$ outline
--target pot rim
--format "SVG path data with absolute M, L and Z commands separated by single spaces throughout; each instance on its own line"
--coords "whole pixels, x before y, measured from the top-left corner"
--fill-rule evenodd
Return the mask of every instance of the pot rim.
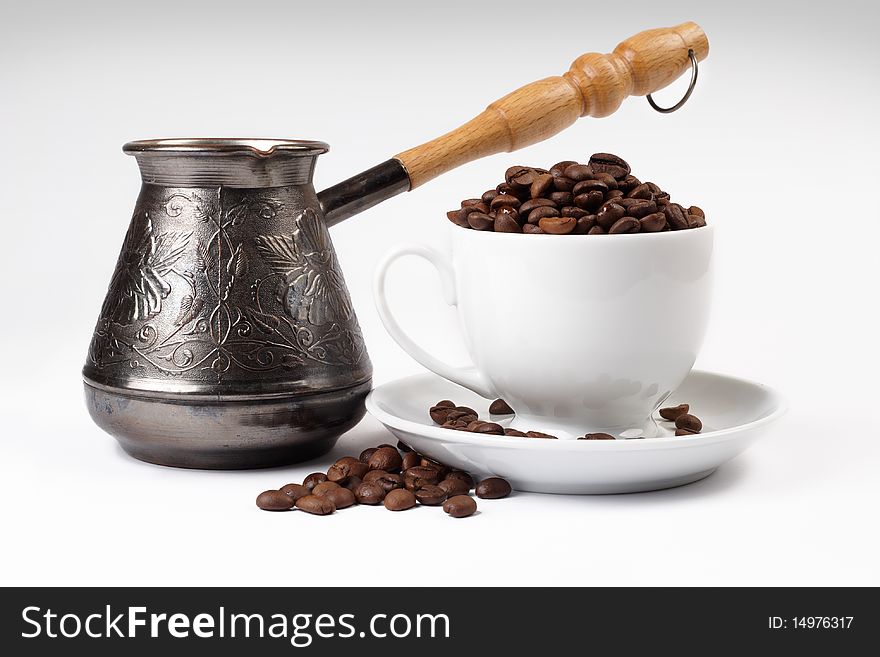
M 329 145 L 323 141 L 261 138 L 166 138 L 130 141 L 124 144 L 122 149 L 124 153 L 132 155 L 143 155 L 156 154 L 169 155 L 177 153 L 207 155 L 247 155 L 263 158 L 279 154 L 288 154 L 302 156 L 318 155 L 329 151 Z

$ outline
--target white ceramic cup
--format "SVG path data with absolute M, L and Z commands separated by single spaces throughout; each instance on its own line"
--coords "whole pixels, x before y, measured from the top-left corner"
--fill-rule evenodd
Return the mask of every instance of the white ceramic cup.
M 713 227 L 657 233 L 590 236 L 525 235 L 475 231 L 451 226 L 451 258 L 427 246 L 405 245 L 391 250 L 380 263 L 374 277 L 374 303 L 387 330 L 400 346 L 426 368 L 489 399 L 504 398 L 516 412 L 513 428 L 541 430 L 569 438 L 600 430 L 618 434 L 630 428 L 644 428 L 651 415 L 690 372 L 704 338 L 710 307 Z M 460 368 L 440 361 L 414 342 L 399 326 L 387 303 L 384 287 L 390 264 L 406 254 L 424 257 L 438 269 L 447 303 L 456 306 L 473 368 Z

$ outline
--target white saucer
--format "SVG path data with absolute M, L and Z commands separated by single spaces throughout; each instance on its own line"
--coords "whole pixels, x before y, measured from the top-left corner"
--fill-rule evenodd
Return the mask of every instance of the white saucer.
M 639 492 L 684 485 L 706 477 L 721 465 L 740 453 L 767 430 L 770 424 L 784 413 L 785 403 L 781 395 L 768 387 L 742 379 L 703 371 L 693 371 L 679 388 L 664 403 L 664 407 L 688 402 L 692 413 L 701 418 L 704 428 L 700 435 L 680 437 L 671 436 L 670 423 L 658 420 L 658 437 L 596 441 L 558 440 L 482 435 L 442 428 L 433 423 L 427 409 L 442 398 L 476 409 L 482 419 L 489 419 L 488 400 L 431 373 L 417 375 L 378 386 L 367 397 L 366 408 L 399 439 L 420 453 L 444 463 L 480 476 L 494 475 L 506 478 L 516 490 L 548 493 L 595 494 Z M 507 421 L 492 415 L 492 420 L 503 424 Z

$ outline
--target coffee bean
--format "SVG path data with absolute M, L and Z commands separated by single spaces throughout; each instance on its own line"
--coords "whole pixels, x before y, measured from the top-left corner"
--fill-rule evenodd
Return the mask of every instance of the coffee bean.
M 594 191 L 600 191 L 603 195 L 609 191 L 608 185 L 602 181 L 594 179 L 582 181 L 576 184 L 572 191 L 574 197 Z
M 471 212 L 467 207 L 447 212 L 447 216 L 450 221 L 461 227 L 466 228 L 470 227 L 467 220 L 467 215 Z
M 505 400 L 499 398 L 494 401 L 490 404 L 489 409 L 490 414 L 497 415 L 503 415 L 514 414 L 513 409 L 509 406 Z
M 621 198 L 625 196 L 623 191 L 619 189 L 612 189 L 605 195 L 606 201 Z
M 532 199 L 535 199 L 544 196 L 553 186 L 554 177 L 548 173 L 546 174 L 541 174 L 535 177 L 530 187 L 530 195 Z
M 705 226 L 706 224 L 705 218 L 698 215 L 687 214 L 688 226 L 690 228 L 696 228 Z
M 643 217 L 639 220 L 641 224 L 641 232 L 658 232 L 663 230 L 666 226 L 666 218 L 664 212 L 657 212 Z
M 594 178 L 593 177 L 593 170 L 590 165 L 578 164 L 574 164 L 567 167 L 566 168 L 563 173 L 564 177 L 568 178 L 577 182 Z M 559 190 L 562 191 L 569 191 L 567 190 Z
M 400 511 L 409 509 L 415 506 L 416 502 L 416 498 L 413 493 L 409 490 L 402 488 L 393 490 L 387 493 L 384 499 L 384 504 L 385 508 L 391 511 Z
M 582 209 L 574 206 L 566 206 L 560 211 L 560 215 L 564 217 L 573 217 L 577 219 L 591 215 L 588 211 Z
M 596 215 L 596 220 L 597 224 L 608 231 L 615 223 L 626 215 L 626 209 L 622 206 L 613 202 L 606 202 L 601 206 Z
M 553 184 L 556 191 L 561 192 L 571 192 L 578 181 L 562 176 L 560 177 L 554 178 Z
M 294 483 L 290 483 L 280 488 L 280 490 L 292 498 L 294 501 L 300 497 L 310 494 L 311 492 L 306 486 Z
M 511 493 L 511 486 L 505 479 L 498 477 L 490 477 L 479 482 L 476 487 L 475 494 L 482 499 L 497 499 L 505 497 Z
M 327 475 L 321 471 L 317 473 L 313 473 L 309 475 L 304 479 L 303 484 L 310 492 L 317 484 L 328 480 Z
M 528 431 L 526 434 L 527 437 L 535 438 L 548 439 L 557 439 L 557 436 L 537 431 Z
M 350 476 L 343 485 L 343 487 L 354 492 L 363 482 L 362 478 L 357 476 Z
M 545 234 L 543 230 L 538 226 L 533 224 L 527 223 L 522 226 L 523 233 L 532 234 Z
M 482 202 L 489 205 L 493 199 L 497 196 L 499 192 L 493 189 L 491 190 L 486 190 L 481 197 Z
M 631 217 L 624 217 L 616 222 L 607 233 L 612 234 L 637 233 L 640 229 L 640 224 L 639 220 Z
M 463 482 L 468 486 L 468 490 L 474 486 L 474 481 L 472 477 L 466 472 L 459 470 L 451 470 L 446 473 L 445 478 L 448 479 L 457 479 Z
M 624 160 L 618 156 L 607 153 L 594 153 L 589 160 L 589 165 L 594 172 L 608 173 L 616 179 L 623 179 L 630 174 L 630 165 Z
M 492 422 L 483 422 L 480 426 L 474 429 L 474 433 L 490 435 L 504 435 L 504 430 L 502 426 L 496 423 Z
M 577 439 L 579 440 L 615 440 L 615 437 L 609 434 L 600 432 L 598 433 L 588 433 L 584 436 Z
M 444 489 L 437 485 L 426 485 L 414 491 L 415 497 L 420 504 L 427 506 L 437 506 L 443 503 L 447 498 L 447 493 Z
M 596 181 L 600 181 L 606 185 L 608 190 L 618 191 L 619 184 L 616 178 L 610 174 L 602 171 L 597 171 L 594 167 L 594 178 Z
M 571 192 L 563 191 L 565 192 L 556 191 L 549 193 L 548 199 L 554 203 L 559 207 L 567 206 L 573 204 L 573 196 Z
M 680 415 L 675 419 L 675 426 L 679 429 L 686 429 L 695 432 L 700 432 L 702 429 L 702 421 L 697 417 L 688 413 L 684 414 Z
M 404 483 L 405 487 L 411 490 L 416 490 L 427 485 L 436 485 L 441 479 L 439 470 L 434 468 L 418 466 L 406 470 L 403 474 Z
M 510 194 L 500 194 L 491 201 L 490 206 L 491 210 L 496 210 L 501 207 L 508 207 L 517 208 L 521 205 L 521 201 L 516 197 Z
M 315 486 L 311 493 L 314 495 L 320 496 L 331 490 L 333 490 L 341 487 L 339 483 L 329 481 L 319 483 Z
M 402 458 L 397 450 L 392 447 L 380 447 L 369 459 L 368 463 L 370 470 L 383 470 L 387 472 L 392 472 L 398 470 L 402 464 Z
M 586 215 L 577 219 L 577 223 L 571 234 L 586 235 L 592 227 L 596 225 L 596 215 Z
M 293 507 L 296 500 L 291 496 L 280 490 L 268 490 L 259 494 L 256 499 L 256 504 L 260 509 L 270 511 L 286 511 Z
M 555 177 L 561 177 L 567 167 L 578 163 L 576 161 L 572 161 L 562 161 L 555 164 L 548 170 L 550 174 Z
M 531 170 L 529 167 L 519 166 L 511 166 L 505 172 L 505 181 L 511 186 L 517 183 L 514 182 L 516 178 L 530 175 Z M 529 178 L 529 182 L 527 184 L 531 185 L 531 178 Z
M 655 202 L 651 200 L 640 200 L 637 203 L 631 204 L 626 209 L 628 215 L 637 219 L 657 212 L 657 206 Z
M 382 487 L 375 483 L 370 483 L 364 482 L 354 491 L 356 500 L 359 504 L 372 505 L 378 505 L 385 499 L 386 492 Z
M 597 225 L 589 229 L 588 234 L 589 235 L 599 235 L 606 234 L 606 231 L 601 227 Z
M 403 455 L 402 464 L 401 468 L 404 472 L 410 468 L 417 467 L 420 461 L 420 456 L 415 452 L 410 451 Z
M 508 427 L 504 429 L 504 435 L 512 437 L 526 437 L 526 433 L 513 429 Z
M 691 215 L 695 215 L 704 219 L 705 219 L 705 213 L 700 207 L 696 206 L 690 206 L 687 210 L 687 214 Z
M 445 492 L 447 497 L 453 497 L 457 495 L 467 495 L 471 487 L 467 485 L 467 483 L 459 479 L 451 478 L 448 477 L 436 485 Z
M 627 197 L 631 198 L 649 200 L 653 200 L 654 196 L 654 193 L 648 183 L 643 183 L 638 186 L 627 193 Z
M 296 500 L 295 506 L 299 509 L 308 513 L 316 515 L 328 515 L 334 513 L 336 510 L 334 503 L 328 498 L 315 495 L 307 495 Z
M 659 409 L 659 413 L 662 418 L 669 421 L 675 421 L 680 416 L 688 413 L 689 409 L 689 404 L 680 404 L 674 407 L 667 407 Z
M 456 495 L 446 500 L 443 504 L 443 509 L 446 513 L 455 518 L 461 518 L 473 515 L 477 509 L 477 505 L 474 499 L 467 495 Z
M 539 224 L 541 219 L 549 217 L 557 217 L 560 215 L 559 210 L 554 207 L 543 206 L 535 208 L 529 212 L 527 219 L 528 223 L 533 224 Z
M 384 491 L 388 492 L 392 490 L 404 487 L 403 478 L 399 475 L 387 472 L 383 470 L 373 470 L 365 475 L 363 479 L 364 483 L 371 483 L 380 486 Z
M 571 233 L 577 225 L 577 220 L 572 217 L 564 217 L 552 216 L 541 218 L 538 223 L 539 227 L 546 233 L 556 235 L 565 235 Z
M 371 455 L 378 449 L 374 447 L 363 450 L 360 455 L 359 460 L 363 463 L 367 464 Z M 434 416 L 433 411 L 435 407 L 432 407 L 431 412 L 432 420 Z
M 668 225 L 674 230 L 680 230 L 688 228 L 687 214 L 684 210 L 682 206 L 676 203 L 671 203 L 664 207 L 663 211 L 666 217 Z
M 347 488 L 343 487 L 339 487 L 325 493 L 321 497 L 331 501 L 337 510 L 349 507 L 355 504 L 356 500 L 355 494 Z
M 340 482 L 345 479 L 351 476 L 363 477 L 369 470 L 369 466 L 358 459 L 351 457 L 342 457 L 335 462 L 328 471 L 328 480 Z M 331 469 L 335 472 L 331 475 Z
M 534 198 L 536 199 L 531 199 L 522 203 L 518 209 L 521 215 L 526 215 L 538 207 L 548 207 L 557 208 L 556 204 L 551 200 L 547 198 Z
M 700 431 L 692 431 L 688 429 L 682 428 L 677 428 L 674 433 L 675 436 L 682 436 L 699 435 Z
M 461 206 L 462 208 L 466 207 L 473 206 L 480 204 L 482 200 L 478 198 L 471 199 L 467 199 L 461 202 Z
M 441 425 L 446 419 L 446 414 L 456 407 L 453 402 L 449 400 L 441 400 L 429 409 L 429 413 L 434 421 Z M 378 448 L 371 448 L 362 452 L 360 460 L 367 463 L 369 456 L 367 456 L 367 461 L 363 457 L 368 452 L 372 455 L 376 450 Z
M 522 233 L 523 230 L 519 223 L 508 213 L 499 213 L 494 222 L 494 228 L 495 232 L 506 233 Z
M 494 219 L 487 214 L 479 212 L 473 212 L 468 215 L 468 223 L 471 228 L 482 231 L 490 230 L 494 229 Z

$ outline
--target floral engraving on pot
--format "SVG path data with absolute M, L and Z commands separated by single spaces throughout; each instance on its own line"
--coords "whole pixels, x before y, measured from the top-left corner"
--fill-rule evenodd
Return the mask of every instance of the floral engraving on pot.
M 109 367 L 145 368 L 192 379 L 221 381 L 231 373 L 262 372 L 301 367 L 308 361 L 337 365 L 356 365 L 366 358 L 363 340 L 329 240 L 317 214 L 310 208 L 298 214 L 292 236 L 257 236 L 250 244 L 238 228 L 250 220 L 272 221 L 283 206 L 278 199 L 243 197 L 228 205 L 224 203 L 224 189 L 217 190 L 216 202 L 195 192 L 170 194 L 161 207 L 169 219 L 191 226 L 206 225 L 194 231 L 171 230 L 157 234 L 148 212 L 132 221 L 89 351 L 89 362 L 99 370 Z

